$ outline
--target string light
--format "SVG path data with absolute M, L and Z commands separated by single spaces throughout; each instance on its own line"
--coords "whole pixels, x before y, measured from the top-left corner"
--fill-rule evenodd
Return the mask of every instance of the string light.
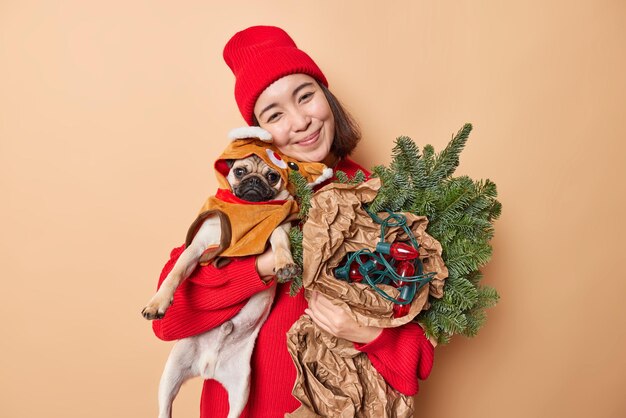
M 380 295 L 394 304 L 393 310 L 395 318 L 405 316 L 410 311 L 410 304 L 419 290 L 433 279 L 434 273 L 423 274 L 423 266 L 419 256 L 419 245 L 413 233 L 407 225 L 406 216 L 388 211 L 389 217 L 382 219 L 365 208 L 367 212 L 373 220 L 381 225 L 380 241 L 373 252 L 367 249 L 362 249 L 347 254 L 345 263 L 334 269 L 334 274 L 337 279 L 349 282 L 363 283 L 369 285 Z M 388 243 L 384 240 L 386 229 L 390 227 L 398 227 L 402 229 L 408 238 L 409 244 L 401 242 Z M 397 298 L 392 297 L 378 286 L 382 284 L 390 285 L 398 289 L 399 293 Z

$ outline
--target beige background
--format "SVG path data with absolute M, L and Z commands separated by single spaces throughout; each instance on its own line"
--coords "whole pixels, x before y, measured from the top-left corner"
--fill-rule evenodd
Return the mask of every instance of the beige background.
M 440 149 L 465 121 L 475 125 L 458 173 L 496 181 L 505 210 L 497 225 L 493 260 L 486 270 L 485 282 L 496 287 L 503 298 L 476 339 L 457 338 L 451 345 L 437 349 L 435 368 L 417 396 L 417 417 L 626 417 L 626 361 L 624 244 L 626 230 L 623 218 L 625 167 L 624 123 L 626 114 L 626 3 L 622 1 L 393 1 L 277 1 L 4 1 L 0 2 L 0 144 L 2 295 L 0 307 L 0 417 L 155 417 L 157 382 L 171 344 L 158 341 L 138 313 L 155 288 L 157 276 L 172 247 L 181 243 L 188 224 L 215 183 L 210 165 L 226 142 L 226 131 L 243 123 L 232 98 L 233 78 L 221 57 L 222 46 L 235 31 L 256 23 L 283 25 L 325 71 L 333 89 L 362 124 L 365 139 L 354 157 L 367 166 L 387 162 L 394 137 L 404 134 Z M 175 408 L 178 417 L 198 416 L 200 380 L 184 386 Z

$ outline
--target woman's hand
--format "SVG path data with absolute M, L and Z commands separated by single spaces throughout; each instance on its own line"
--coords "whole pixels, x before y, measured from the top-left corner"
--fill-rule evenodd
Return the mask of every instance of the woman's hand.
M 309 307 L 305 311 L 317 325 L 334 336 L 348 340 L 357 343 L 365 344 L 370 342 L 377 338 L 382 331 L 382 328 L 364 326 L 360 325 L 347 313 L 342 309 L 334 304 L 318 292 L 313 292 L 309 303 Z
M 268 249 L 262 254 L 257 257 L 256 262 L 256 268 L 259 275 L 266 283 L 275 275 L 275 261 L 272 248 L 268 246 Z

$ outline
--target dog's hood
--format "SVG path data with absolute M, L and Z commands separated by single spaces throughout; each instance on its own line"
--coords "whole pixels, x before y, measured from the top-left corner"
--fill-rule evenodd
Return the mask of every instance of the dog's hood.
M 295 194 L 295 188 L 289 181 L 289 172 L 298 171 L 306 180 L 310 187 L 317 185 L 332 177 L 334 171 L 323 163 L 313 162 L 301 162 L 282 154 L 271 142 L 271 135 L 260 127 L 245 127 L 232 130 L 229 134 L 231 142 L 215 163 L 214 167 L 220 188 L 230 190 L 230 185 L 226 178 L 230 169 L 226 160 L 246 158 L 251 155 L 256 155 L 277 171 L 281 176 L 282 180 L 286 183 L 291 194 Z

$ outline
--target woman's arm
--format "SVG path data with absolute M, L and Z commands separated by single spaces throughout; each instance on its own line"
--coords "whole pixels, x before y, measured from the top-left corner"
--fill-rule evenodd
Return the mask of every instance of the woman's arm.
M 402 326 L 394 328 L 385 328 L 378 338 L 367 344 L 361 344 L 355 343 L 355 347 L 360 351 L 365 352 L 376 369 L 393 388 L 408 396 L 415 395 L 419 389 L 418 379 L 424 380 L 429 376 L 434 360 L 434 348 L 431 342 L 426 338 L 422 329 L 417 323 L 408 323 Z
M 256 269 L 259 275 L 264 281 L 268 282 L 274 276 L 275 270 L 275 258 L 272 250 L 270 246 L 263 254 L 256 257 Z
M 269 286 L 260 277 L 255 267 L 256 257 L 234 258 L 228 265 L 219 269 L 211 265 L 197 268 L 192 275 L 183 282 L 175 292 L 173 303 L 167 311 L 163 319 L 153 321 L 153 330 L 157 337 L 164 340 L 172 340 L 179 339 L 205 332 L 233 317 L 243 306 L 250 297 Z M 184 245 L 172 250 L 169 260 L 164 267 L 159 280 L 159 286 L 171 270 L 181 254 L 184 250 Z

